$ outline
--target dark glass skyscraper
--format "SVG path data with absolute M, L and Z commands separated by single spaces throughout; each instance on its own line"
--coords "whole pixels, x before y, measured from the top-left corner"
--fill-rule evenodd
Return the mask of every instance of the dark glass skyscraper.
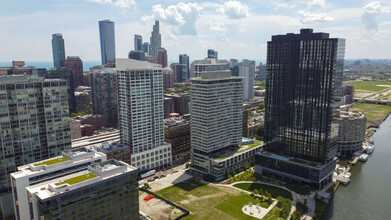
M 134 50 L 137 51 L 142 51 L 143 49 L 142 36 L 140 35 L 136 35 L 138 34 L 134 35 Z
M 110 63 L 114 63 L 115 61 L 116 56 L 115 49 L 115 35 L 114 22 L 109 20 L 101 20 L 103 21 L 99 21 L 99 25 L 100 41 L 101 52 L 102 64 Z
M 52 45 L 53 59 L 54 67 L 57 68 L 64 67 L 65 56 L 64 39 L 62 38 L 62 34 L 58 33 L 56 33 L 52 35 Z
M 190 69 L 189 56 L 186 54 L 179 54 L 179 63 L 181 64 L 185 64 L 187 66 L 186 70 L 187 68 L 186 78 L 187 78 L 186 80 L 190 79 Z
M 313 33 L 312 29 L 302 29 L 299 34 L 291 34 L 272 36 L 272 41 L 268 41 L 267 61 L 266 95 L 265 102 L 265 151 L 258 155 L 256 171 L 263 174 L 271 174 L 299 182 L 306 182 L 316 188 L 321 188 L 331 180 L 331 176 L 335 166 L 335 159 L 337 148 L 339 107 L 341 99 L 341 92 L 345 45 L 345 39 L 330 38 L 328 33 Z

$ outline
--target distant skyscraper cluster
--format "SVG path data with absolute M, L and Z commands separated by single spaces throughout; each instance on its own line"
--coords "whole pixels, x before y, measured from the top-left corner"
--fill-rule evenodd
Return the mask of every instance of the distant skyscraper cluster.
M 136 35 L 138 34 L 134 35 L 134 50 L 138 51 L 142 51 L 143 50 L 143 46 L 142 37 L 141 35 Z
M 149 54 L 154 58 L 152 59 L 157 60 L 158 56 L 158 51 L 161 47 L 161 35 L 159 31 L 159 21 L 155 21 L 155 23 L 153 26 L 153 30 L 151 33 L 149 48 Z

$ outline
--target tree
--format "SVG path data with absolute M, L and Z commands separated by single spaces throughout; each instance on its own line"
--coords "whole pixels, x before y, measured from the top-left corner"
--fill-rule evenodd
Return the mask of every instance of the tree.
M 254 189 L 254 194 L 256 195 L 260 194 L 259 193 L 257 189 Z
M 259 191 L 259 195 L 262 195 L 263 197 L 264 193 L 263 191 L 260 187 Z
M 258 107 L 261 109 L 264 109 L 265 107 L 265 106 L 264 102 L 261 102 Z
M 187 163 L 185 165 L 186 169 L 188 169 L 190 165 L 191 164 Z
M 264 136 L 264 124 L 260 124 L 256 130 L 256 132 L 257 136 L 262 137 Z

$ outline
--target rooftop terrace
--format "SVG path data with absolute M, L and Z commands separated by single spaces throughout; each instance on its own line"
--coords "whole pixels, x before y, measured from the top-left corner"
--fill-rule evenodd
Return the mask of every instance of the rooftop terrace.
M 52 165 L 59 163 L 61 163 L 69 160 L 69 159 L 63 156 L 56 158 L 40 162 L 41 163 L 35 163 L 34 166 L 47 165 L 47 166 Z
M 264 145 L 263 144 L 263 142 L 258 140 L 253 143 L 249 144 L 243 144 L 239 146 L 235 147 L 230 147 L 224 150 L 219 152 L 214 155 L 214 159 L 222 160 L 227 158 L 241 153 L 252 149 L 256 147 Z M 246 140 L 247 142 L 247 139 L 243 139 Z

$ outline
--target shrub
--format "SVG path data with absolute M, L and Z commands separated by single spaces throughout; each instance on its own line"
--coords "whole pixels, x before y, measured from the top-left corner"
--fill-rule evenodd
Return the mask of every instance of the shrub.
M 187 163 L 185 165 L 186 169 L 188 169 L 190 165 L 191 164 Z

